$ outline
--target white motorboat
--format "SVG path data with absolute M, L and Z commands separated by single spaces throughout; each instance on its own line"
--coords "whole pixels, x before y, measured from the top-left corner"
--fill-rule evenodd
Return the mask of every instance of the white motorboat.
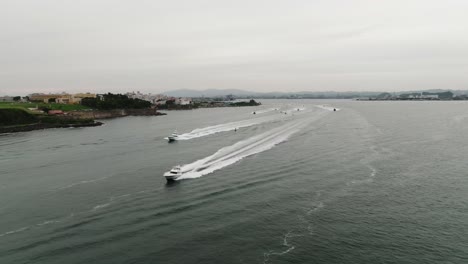
M 165 177 L 167 181 L 174 181 L 182 175 L 181 167 L 182 166 L 179 165 L 175 166 L 169 171 L 165 173 L 164 172 L 164 177 Z
M 168 137 L 168 142 L 173 142 L 177 140 L 178 139 L 178 135 L 177 131 L 175 131 L 169 136 Z

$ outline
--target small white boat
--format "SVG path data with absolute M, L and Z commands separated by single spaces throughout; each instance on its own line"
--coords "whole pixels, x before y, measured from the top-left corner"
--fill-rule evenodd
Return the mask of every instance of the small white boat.
M 177 131 L 175 131 L 169 136 L 168 137 L 168 142 L 173 142 L 177 140 L 178 139 L 178 135 Z
M 164 172 L 164 176 L 168 182 L 173 181 L 174 181 L 182 175 L 181 167 L 182 166 L 179 165 L 175 166 L 169 171 L 165 173 Z

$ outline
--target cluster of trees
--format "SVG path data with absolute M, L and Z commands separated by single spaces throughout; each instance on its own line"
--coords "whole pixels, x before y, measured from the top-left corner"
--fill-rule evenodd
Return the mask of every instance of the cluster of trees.
M 90 107 L 96 109 L 108 110 L 113 109 L 142 109 L 151 107 L 151 103 L 147 101 L 139 99 L 132 99 L 125 95 L 108 93 L 109 94 L 102 95 L 102 97 L 94 98 L 83 98 L 81 102 L 82 105 Z
M 231 106 L 257 106 L 262 104 L 256 101 L 252 99 L 248 102 L 240 102 L 230 103 Z

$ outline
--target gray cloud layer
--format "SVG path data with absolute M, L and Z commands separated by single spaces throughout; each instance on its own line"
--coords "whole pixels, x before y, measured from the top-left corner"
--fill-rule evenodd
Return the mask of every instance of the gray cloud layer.
M 0 94 L 24 94 L 36 91 L 122 91 L 135 90 L 154 92 L 183 88 L 195 89 L 224 88 L 236 88 L 257 91 L 344 90 L 397 90 L 441 88 L 468 89 L 468 1 L 464 0 L 346 0 L 268 0 L 178 0 L 170 1 L 148 0 L 128 1 L 106 0 L 5 0 L 0 2 Z

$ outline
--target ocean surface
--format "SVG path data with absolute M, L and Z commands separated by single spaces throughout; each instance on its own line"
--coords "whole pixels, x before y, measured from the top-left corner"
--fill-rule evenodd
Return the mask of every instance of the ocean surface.
M 262 100 L 263 106 L 172 111 L 165 116 L 149 117 L 130 117 L 106 120 L 103 127 L 46 130 L 0 135 L 0 263 L 61 263 L 165 263 L 468 263 L 468 102 L 372 102 L 336 100 Z M 180 163 L 185 174 L 176 182 L 168 185 L 162 174 Z M 182 140 L 169 144 L 165 140 L 176 128 Z

